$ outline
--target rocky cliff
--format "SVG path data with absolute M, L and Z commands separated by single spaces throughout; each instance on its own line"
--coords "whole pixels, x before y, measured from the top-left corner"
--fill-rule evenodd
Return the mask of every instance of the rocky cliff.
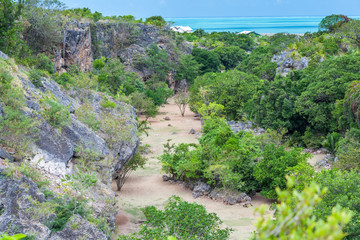
M 111 188 L 112 177 L 118 171 L 136 154 L 139 141 L 137 133 L 136 114 L 132 106 L 116 100 L 102 93 L 80 88 L 65 89 L 49 78 L 42 78 L 36 81 L 36 86 L 30 81 L 26 70 L 17 66 L 14 61 L 0 52 L 0 79 L 6 81 L 0 83 L 10 89 L 0 97 L 0 122 L 11 120 L 12 111 L 10 104 L 15 98 L 24 99 L 16 107 L 23 116 L 17 116 L 18 119 L 30 119 L 32 129 L 27 133 L 16 137 L 6 134 L 0 138 L 0 234 L 6 232 L 10 234 L 23 233 L 31 236 L 35 235 L 37 239 L 81 239 L 85 236 L 89 239 L 108 239 L 108 232 L 114 227 L 116 212 L 115 195 Z M 85 199 L 91 214 L 86 217 L 74 214 L 66 221 L 64 226 L 55 233 L 48 223 L 59 217 L 58 213 L 45 214 L 53 202 L 45 198 L 43 189 L 39 189 L 34 182 L 44 177 L 49 186 L 47 192 L 51 191 L 55 199 L 62 199 L 64 205 L 72 203 L 66 194 L 78 201 Z M 13 147 L 7 147 L 7 140 L 26 147 L 26 152 L 20 155 Z M 64 124 L 55 124 L 59 117 L 63 118 Z M 109 227 L 105 228 L 98 223 L 99 219 Z M 32 211 L 40 211 L 39 216 L 29 213 Z M 10 94 L 15 94 L 13 99 L 9 99 Z M 4 162 L 4 158 L 15 163 Z M 50 208 L 57 209 L 57 203 Z M 4 74 L 10 77 L 4 79 Z M 17 124 L 15 119 L 11 124 Z
M 168 28 L 159 28 L 155 26 L 125 22 L 121 22 L 105 21 L 103 20 L 95 23 L 85 23 L 75 22 L 67 24 L 67 28 L 64 34 L 64 40 L 62 46 L 55 52 L 55 67 L 56 71 L 61 72 L 65 71 L 71 64 L 77 64 L 82 71 L 87 71 L 91 69 L 91 64 L 92 60 L 102 57 L 111 58 L 120 58 L 129 71 L 136 72 L 139 76 L 145 80 L 154 73 L 147 68 L 137 69 L 136 64 L 136 60 L 147 54 L 147 50 L 152 44 L 156 44 L 161 49 L 166 50 L 172 61 L 176 62 L 178 53 L 176 49 L 178 48 L 186 54 L 191 54 L 191 46 L 182 42 L 178 47 L 174 38 L 174 33 Z M 175 82 L 171 74 L 169 74 L 169 82 Z M 172 87 L 176 87 L 173 83 Z

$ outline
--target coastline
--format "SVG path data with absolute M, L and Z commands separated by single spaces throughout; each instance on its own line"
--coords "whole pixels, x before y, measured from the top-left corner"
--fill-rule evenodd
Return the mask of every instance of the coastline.
M 260 34 L 262 36 L 272 36 L 278 33 L 257 33 Z M 304 33 L 290 33 L 288 34 L 300 36 L 304 36 Z

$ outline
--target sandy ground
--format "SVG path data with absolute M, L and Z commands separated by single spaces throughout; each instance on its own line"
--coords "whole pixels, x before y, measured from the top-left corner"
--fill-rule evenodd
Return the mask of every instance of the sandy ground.
M 186 189 L 181 185 L 162 181 L 161 166 L 156 157 L 163 153 L 163 145 L 171 138 L 173 143 L 197 143 L 197 136 L 189 134 L 191 128 L 200 133 L 201 129 L 200 120 L 194 117 L 194 114 L 188 108 L 184 117 L 181 117 L 178 107 L 171 102 L 160 109 L 160 114 L 155 118 L 150 119 L 151 126 L 152 130 L 149 131 L 149 136 L 143 138 L 142 143 L 149 144 L 152 153 L 148 155 L 149 160 L 145 168 L 136 171 L 130 177 L 119 194 L 119 202 L 122 207 L 122 211 L 117 217 L 118 232 L 122 235 L 137 231 L 138 223 L 145 219 L 139 209 L 140 208 L 151 205 L 162 207 L 170 196 L 177 195 L 190 202 L 196 202 L 205 206 L 208 212 L 214 212 L 223 220 L 225 225 L 231 227 L 234 231 L 231 236 L 231 239 L 248 239 L 250 235 L 255 229 L 253 225 L 257 217 L 254 213 L 255 208 L 263 204 L 270 204 L 270 201 L 260 196 L 255 196 L 252 202 L 254 206 L 249 208 L 245 208 L 240 205 L 231 206 L 205 198 L 194 199 L 190 190 Z M 166 116 L 170 117 L 170 121 L 163 120 Z M 115 184 L 112 189 L 116 190 Z
M 157 156 L 163 153 L 163 145 L 171 138 L 173 143 L 198 143 L 197 136 L 189 134 L 191 128 L 200 133 L 201 129 L 201 124 L 199 119 L 194 117 L 194 113 L 187 109 L 184 117 L 181 117 L 178 107 L 171 102 L 160 109 L 160 114 L 155 118 L 150 118 L 151 128 L 149 132 L 149 136 L 142 139 L 143 144 L 149 144 L 152 152 L 146 156 L 150 159 L 144 169 L 140 169 L 132 174 L 124 186 L 121 192 L 117 192 L 120 205 L 122 209 L 117 218 L 118 234 L 123 235 L 138 231 L 139 224 L 144 218 L 140 209 L 146 206 L 153 205 L 162 208 L 169 197 L 175 195 L 182 197 L 185 201 L 196 202 L 205 206 L 208 212 L 214 212 L 223 220 L 225 225 L 232 228 L 234 231 L 230 238 L 235 240 L 248 239 L 250 235 L 255 229 L 253 226 L 257 217 L 254 213 L 255 209 L 263 204 L 271 205 L 271 201 L 257 195 L 252 200 L 253 207 L 245 208 L 240 205 L 231 206 L 205 198 L 194 199 L 190 190 L 186 189 L 181 185 L 162 181 L 161 166 Z M 324 158 L 325 154 L 316 154 L 308 161 L 313 165 L 319 160 Z M 170 117 L 170 121 L 163 120 L 166 116 Z M 112 188 L 116 191 L 115 183 Z M 267 214 L 271 214 L 270 210 Z

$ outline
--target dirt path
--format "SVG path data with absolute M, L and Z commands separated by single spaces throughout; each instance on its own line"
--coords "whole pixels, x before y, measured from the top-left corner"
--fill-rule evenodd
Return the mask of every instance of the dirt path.
M 170 103 L 160 109 L 160 114 L 155 118 L 150 119 L 152 130 L 149 131 L 149 136 L 143 138 L 143 144 L 149 144 L 152 153 L 148 155 L 149 160 L 145 168 L 137 171 L 128 179 L 121 192 L 116 192 L 120 195 L 118 198 L 123 211 L 118 215 L 117 222 L 119 234 L 127 234 L 137 230 L 139 220 L 144 219 L 139 208 L 151 205 L 161 207 L 171 195 L 177 195 L 190 202 L 196 202 L 205 206 L 209 212 L 214 212 L 223 220 L 226 225 L 234 229 L 230 239 L 249 239 L 250 234 L 254 231 L 253 223 L 256 219 L 254 212 L 255 208 L 263 204 L 269 204 L 270 202 L 260 196 L 254 197 L 252 202 L 254 206 L 249 208 L 245 208 L 240 205 L 231 206 L 205 198 L 193 199 L 191 191 L 185 188 L 181 185 L 162 181 L 161 166 L 156 157 L 163 153 L 163 145 L 171 138 L 173 143 L 197 143 L 197 136 L 189 134 L 191 128 L 200 133 L 201 127 L 200 120 L 195 118 L 193 113 L 188 108 L 185 114 L 185 117 L 181 117 L 179 110 L 175 104 Z M 170 121 L 163 120 L 167 115 L 170 119 Z M 117 190 L 114 184 L 113 189 Z

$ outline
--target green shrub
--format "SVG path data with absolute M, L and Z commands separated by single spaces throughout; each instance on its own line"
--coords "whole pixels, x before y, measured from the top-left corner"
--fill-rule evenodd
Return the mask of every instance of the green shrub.
M 33 69 L 29 71 L 29 80 L 33 83 L 35 87 L 39 87 L 42 86 L 41 78 L 45 77 L 47 75 L 44 72 L 44 71 L 37 69 Z
M 147 160 L 142 154 L 143 154 L 144 147 L 140 146 L 137 153 L 123 166 L 120 172 L 116 175 L 116 179 L 117 189 L 119 191 L 121 191 L 121 189 L 132 172 L 140 168 L 144 168 L 145 165 Z
M 207 213 L 205 207 L 196 203 L 189 203 L 184 201 L 178 197 L 174 196 L 169 199 L 164 210 L 158 210 L 153 206 L 149 206 L 143 209 L 143 211 L 147 219 L 146 221 L 140 230 L 139 233 L 119 238 L 119 240 L 134 239 L 144 240 L 159 239 L 168 239 L 168 236 L 175 236 L 175 238 L 180 240 L 187 239 L 202 239 L 210 240 L 229 239 L 230 233 L 232 230 L 228 228 L 220 228 L 223 222 L 213 213 Z
M 5 233 L 4 234 L 3 233 L 1 237 L 0 235 L 0 240 L 18 240 L 26 238 L 26 235 L 24 234 L 18 234 L 11 236 Z
M 116 107 L 116 103 L 109 100 L 108 98 L 104 97 L 100 104 L 103 108 L 114 108 Z
M 215 52 L 199 48 L 194 48 L 192 52 L 192 54 L 196 62 L 198 62 L 200 65 L 200 74 L 203 74 L 209 72 L 218 72 L 221 62 L 218 55 Z
M 34 67 L 41 70 L 46 71 L 51 74 L 55 73 L 54 72 L 54 64 L 50 58 L 46 55 L 42 53 L 40 54 L 38 54 L 35 60 Z
M 121 63 L 119 59 L 109 59 L 104 67 L 99 70 L 98 83 L 99 81 L 99 89 L 102 91 L 110 93 L 114 95 L 116 95 L 124 84 L 128 86 L 134 85 L 133 84 L 136 80 L 137 82 L 138 76 L 134 73 L 132 71 L 132 73 L 125 70 L 125 66 Z M 132 92 L 128 93 L 129 94 Z
M 76 110 L 76 112 L 77 116 L 80 121 L 88 126 L 93 130 L 95 131 L 95 132 L 99 130 L 101 125 L 100 121 L 96 118 L 96 114 L 93 110 L 90 105 L 86 104 L 85 104 Z
M 180 180 L 199 180 L 206 181 L 214 187 L 224 188 L 233 191 L 240 191 L 248 193 L 252 193 L 259 187 L 254 177 L 254 173 L 255 159 L 260 156 L 260 146 L 255 137 L 250 133 L 235 134 L 228 125 L 224 119 L 212 118 L 206 118 L 203 130 L 203 134 L 199 141 L 200 145 L 190 144 L 181 144 L 175 145 L 168 143 L 164 145 L 165 149 L 164 154 L 160 156 L 163 171 Z
M 135 92 L 130 95 L 131 101 L 131 105 L 136 109 L 138 114 L 143 114 L 147 117 L 155 117 L 158 112 L 158 107 L 154 104 L 153 100 L 147 97 L 144 93 L 140 92 Z
M 262 86 L 264 82 L 254 75 L 249 74 L 235 70 L 230 70 L 222 73 L 208 73 L 199 77 L 195 80 L 194 84 L 190 90 L 190 106 L 193 111 L 198 112 L 199 108 L 210 103 L 216 103 L 224 106 L 224 114 L 228 119 L 241 120 L 252 117 L 254 111 L 253 100 L 257 92 Z
M 152 99 L 154 103 L 156 106 L 160 106 L 166 103 L 168 98 L 173 95 L 173 91 L 169 88 L 165 82 L 161 82 L 157 81 L 154 77 L 146 82 L 146 86 L 145 93 L 148 98 Z
M 337 145 L 341 138 L 342 137 L 341 134 L 334 132 L 328 135 L 326 140 L 322 143 L 323 147 L 327 149 L 332 155 L 335 155 L 337 147 Z
M 317 205 L 314 210 L 314 215 L 319 219 L 325 220 L 327 216 L 331 214 L 333 208 L 339 206 L 345 209 L 351 210 L 354 214 L 352 220 L 345 226 L 344 231 L 348 234 L 345 238 L 350 240 L 360 239 L 360 192 L 359 188 L 360 180 L 360 175 L 354 170 L 348 172 L 334 169 L 327 171 L 324 170 L 319 173 L 315 175 L 315 182 L 323 188 L 327 188 L 328 190 L 324 196 L 322 202 Z
M 22 89 L 18 88 L 13 85 L 13 77 L 4 71 L 0 71 L 0 99 L 3 105 L 3 112 L 4 116 L 2 119 L 0 116 L 0 140 L 8 146 L 16 149 L 18 153 L 24 153 L 27 149 L 29 145 L 34 141 L 32 135 L 36 133 L 35 122 L 29 116 L 25 115 L 22 109 L 26 106 L 25 100 L 25 96 Z
M 262 216 L 255 225 L 256 227 L 256 232 L 252 239 L 256 240 L 281 239 L 299 239 L 310 240 L 314 239 L 323 240 L 329 239 L 340 240 L 347 236 L 345 228 L 343 231 L 344 226 L 349 223 L 353 214 L 348 210 L 337 207 L 332 208 L 320 219 L 313 218 L 312 215 L 315 208 L 321 208 L 321 206 L 325 201 L 321 199 L 326 196 L 327 190 L 319 187 L 319 185 L 313 183 L 301 192 L 295 191 L 276 189 L 280 202 L 276 207 L 275 219 L 270 216 L 266 216 L 267 205 L 258 210 Z M 287 185 L 290 190 L 295 183 L 294 179 L 288 179 Z
M 59 84 L 65 87 L 66 88 L 70 87 L 69 86 L 74 84 L 76 82 L 73 79 L 73 78 L 70 74 L 66 73 L 62 73 L 62 74 L 54 78 L 55 81 Z
M 146 18 L 145 23 L 148 24 L 154 25 L 159 27 L 163 27 L 167 24 L 165 20 L 164 21 L 163 17 L 159 16 L 152 16 L 148 18 Z
M 345 170 L 360 169 L 360 130 L 358 129 L 353 128 L 346 132 L 346 133 L 344 138 L 340 140 L 337 144 L 337 149 L 336 156 L 338 157 L 338 161 L 334 165 L 340 169 Z
M 70 124 L 71 120 L 69 109 L 70 105 L 66 107 L 59 102 L 50 92 L 47 96 L 44 96 L 41 100 L 40 98 L 41 115 L 43 116 L 44 120 L 48 122 L 49 124 L 55 128 L 60 128 L 60 129 L 64 126 Z
M 260 194 L 270 199 L 276 199 L 277 195 L 276 192 L 276 188 L 286 189 L 286 181 L 285 176 L 290 173 L 288 168 L 294 167 L 299 164 L 305 162 L 311 156 L 308 154 L 302 154 L 302 148 L 297 148 L 287 151 L 283 146 L 277 147 L 273 144 L 268 144 L 270 145 L 265 146 L 263 153 L 263 158 L 260 162 L 255 165 L 254 172 L 254 177 L 259 183 L 261 190 Z

